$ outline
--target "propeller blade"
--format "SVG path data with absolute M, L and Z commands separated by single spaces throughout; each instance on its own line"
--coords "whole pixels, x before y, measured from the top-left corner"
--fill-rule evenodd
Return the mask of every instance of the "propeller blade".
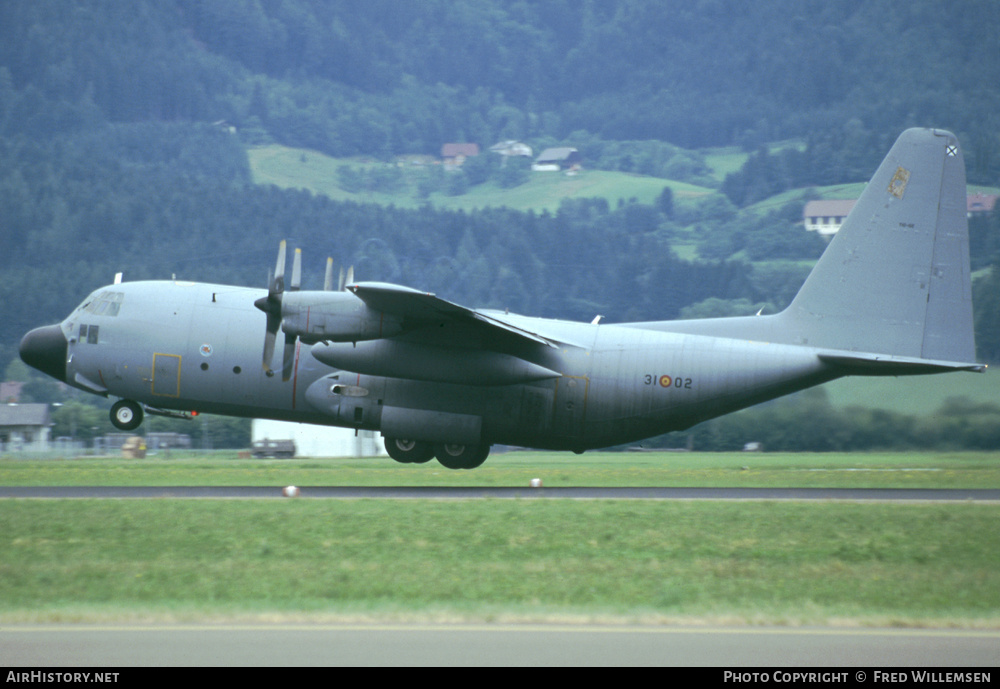
M 267 316 L 264 346 L 262 357 L 262 366 L 268 376 L 274 375 L 270 364 L 273 360 L 277 332 L 280 327 L 282 318 L 281 310 L 284 287 L 284 279 L 286 243 L 283 239 L 279 246 L 278 258 L 273 277 L 269 275 L 267 296 L 257 299 L 254 303 L 255 307 L 264 312 Z
M 263 369 L 269 376 L 273 374 L 270 364 L 273 359 L 277 327 L 272 330 L 271 325 L 272 317 L 268 314 L 268 326 L 265 335 L 265 339 L 263 353 Z
M 354 266 L 349 266 L 347 273 L 346 284 L 354 284 Z
M 339 273 L 338 287 L 338 291 L 345 291 L 345 275 L 343 267 L 341 267 Z
M 279 296 L 284 290 L 284 278 L 286 259 L 286 240 L 281 240 L 279 247 L 279 251 L 273 280 L 269 287 L 269 296 Z
M 332 291 L 333 287 L 333 261 L 332 257 L 327 257 L 323 291 Z
M 291 377 L 294 361 L 294 356 L 296 340 L 296 336 L 285 333 L 285 340 L 282 367 L 282 381 L 288 381 Z
M 296 248 L 294 253 L 291 282 L 289 289 L 291 291 L 299 291 L 301 284 L 301 249 Z

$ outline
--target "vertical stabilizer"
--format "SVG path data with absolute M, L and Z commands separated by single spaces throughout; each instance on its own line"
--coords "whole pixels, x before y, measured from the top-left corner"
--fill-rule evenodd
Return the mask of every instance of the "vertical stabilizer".
M 791 305 L 779 317 L 793 341 L 816 347 L 949 362 L 975 362 L 966 205 L 965 163 L 957 138 L 947 131 L 929 129 L 909 129 L 899 137 Z

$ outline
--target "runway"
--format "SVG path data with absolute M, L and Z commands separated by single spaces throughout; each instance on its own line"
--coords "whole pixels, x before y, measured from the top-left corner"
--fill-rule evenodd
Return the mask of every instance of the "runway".
M 0 632 L 6 666 L 99 668 L 103 670 L 142 666 L 613 666 L 798 667 L 995 667 L 1000 631 L 967 630 L 784 628 L 769 627 L 451 624 L 252 624 L 73 625 L 5 625 Z M 851 672 L 848 681 L 856 681 L 856 673 Z
M 805 501 L 978 502 L 1000 502 L 1000 489 L 913 489 L 793 488 L 604 487 L 517 488 L 511 487 L 391 487 L 300 486 L 300 498 L 321 499 L 577 499 L 670 500 L 710 500 Z M 0 498 L 94 498 L 255 499 L 282 498 L 282 486 L 190 486 L 134 487 L 83 486 L 67 487 L 35 486 L 31 487 L 0 487 Z

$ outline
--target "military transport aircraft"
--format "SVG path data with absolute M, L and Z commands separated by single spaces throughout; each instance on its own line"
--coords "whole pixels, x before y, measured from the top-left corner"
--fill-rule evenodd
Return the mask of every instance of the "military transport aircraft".
M 301 255 L 296 249 L 290 283 L 286 290 L 284 241 L 268 290 L 175 281 L 117 282 L 94 292 L 61 323 L 31 330 L 22 340 L 19 353 L 26 363 L 80 390 L 116 398 L 110 420 L 120 430 L 136 429 L 145 413 L 178 416 L 197 412 L 286 420 L 382 431 L 389 456 L 403 463 L 423 463 L 435 456 L 446 468 L 472 468 L 483 464 L 493 443 L 582 452 L 654 436 L 847 375 L 899 375 L 984 370 L 974 357 L 964 162 L 956 136 L 941 130 L 909 129 L 900 136 L 791 304 L 782 313 L 747 317 L 616 324 L 565 322 L 466 308 L 427 293 L 391 284 L 347 280 L 343 290 L 333 289 L 329 264 L 324 291 L 300 291 Z M 284 332 L 282 352 L 275 368 L 277 331 Z

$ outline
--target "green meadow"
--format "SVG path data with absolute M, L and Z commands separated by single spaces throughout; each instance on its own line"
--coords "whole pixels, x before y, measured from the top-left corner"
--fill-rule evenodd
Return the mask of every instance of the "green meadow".
M 541 478 L 545 487 L 632 487 L 657 486 L 705 487 L 955 488 L 1000 488 L 1000 452 L 909 453 L 905 452 L 861 453 L 774 453 L 588 452 L 583 454 L 516 451 L 494 452 L 483 466 L 471 471 L 447 470 L 434 461 L 424 465 L 401 465 L 386 457 L 362 458 L 271 460 L 239 459 L 234 452 L 206 456 L 176 453 L 153 455 L 140 461 L 108 457 L 36 460 L 0 459 L 0 486 L 304 486 L 444 486 L 527 487 L 532 478 Z
M 533 621 L 611 620 L 647 623 L 701 620 L 734 623 L 997 627 L 1000 623 L 1000 570 L 997 553 L 997 507 L 977 504 L 929 505 L 530 500 L 295 500 L 0 500 L 0 621 L 139 620 L 210 620 L 231 618 L 512 620 Z
M 927 376 L 879 377 L 847 377 L 823 385 L 831 402 L 836 407 L 856 406 L 889 410 L 904 414 L 923 415 L 933 414 L 950 398 L 964 398 L 976 403 L 1000 405 L 1000 372 L 991 367 L 983 374 L 965 373 Z
M 491 182 L 473 186 L 465 194 L 453 196 L 443 192 L 434 192 L 425 200 L 417 197 L 414 179 L 423 172 L 415 168 L 403 167 L 404 186 L 394 193 L 346 191 L 339 186 L 338 170 L 342 165 L 361 170 L 387 164 L 334 158 L 315 152 L 275 145 L 250 148 L 248 154 L 254 181 L 259 184 L 273 184 L 279 187 L 305 189 L 341 201 L 357 201 L 415 209 L 429 202 L 434 207 L 467 210 L 504 206 L 517 210 L 556 211 L 563 199 L 588 198 L 604 198 L 613 206 L 621 199 L 627 200 L 633 198 L 644 204 L 652 204 L 665 186 L 669 186 L 678 200 L 701 197 L 716 192 L 711 189 L 676 181 L 628 173 L 586 169 L 573 176 L 560 173 L 532 173 L 526 183 L 507 189 Z
M 272 500 L 0 499 L 0 621 L 112 621 L 297 620 L 494 621 L 723 622 L 731 624 L 830 624 L 1000 628 L 1000 505 L 967 502 L 918 504 L 827 502 L 478 499 L 474 500 L 324 500 L 276 498 Z M 467 472 L 397 464 L 388 459 L 253 461 L 227 457 L 154 457 L 143 460 L 0 460 L 0 483 L 7 485 L 275 485 L 298 484 L 307 497 L 309 485 L 524 485 L 541 476 L 546 485 L 793 485 L 940 487 L 1000 487 L 1000 454 L 783 454 L 588 453 L 583 456 L 519 452 L 494 455 L 482 468 Z

